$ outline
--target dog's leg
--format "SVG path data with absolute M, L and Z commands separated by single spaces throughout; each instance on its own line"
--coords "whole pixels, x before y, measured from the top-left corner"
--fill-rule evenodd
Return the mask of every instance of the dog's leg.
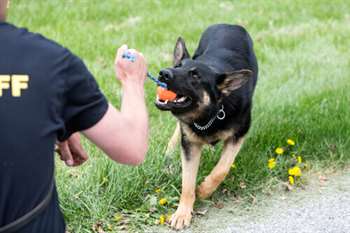
M 180 125 L 178 121 L 176 127 L 176 128 L 167 146 L 167 148 L 165 154 L 167 156 L 171 154 L 175 151 L 177 145 L 180 138 L 180 134 L 181 130 L 180 129 Z
M 240 149 L 244 141 L 244 138 L 240 138 L 238 141 L 234 141 L 231 137 L 225 141 L 224 148 L 220 159 L 218 163 L 211 172 L 205 179 L 198 188 L 197 191 L 199 198 L 204 199 L 210 196 L 217 188 L 225 178 L 229 172 L 234 160 Z
M 195 193 L 196 179 L 201 155 L 201 151 L 202 145 L 187 143 L 189 142 L 184 142 L 184 138 L 182 138 L 182 151 L 181 155 L 182 165 L 182 191 L 178 208 L 176 212 L 172 215 L 171 222 L 171 227 L 178 230 L 190 225 L 191 220 L 192 216 L 193 207 L 195 200 Z

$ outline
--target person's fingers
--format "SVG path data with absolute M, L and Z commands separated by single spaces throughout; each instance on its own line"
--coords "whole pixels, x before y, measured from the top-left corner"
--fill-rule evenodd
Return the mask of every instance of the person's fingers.
M 125 44 L 124 44 L 118 49 L 118 53 L 116 53 L 120 55 L 120 57 L 122 57 L 122 54 L 126 51 L 128 50 L 128 46 Z
M 61 160 L 65 162 L 67 166 L 73 166 L 74 162 L 72 154 L 69 148 L 68 142 L 66 140 L 65 142 L 59 143 L 58 147 L 59 147 L 60 152 L 60 156 Z
M 84 161 L 88 159 L 88 156 L 85 150 L 84 149 L 81 145 L 77 145 L 72 148 L 74 154 L 78 155 L 80 159 L 84 160 Z
M 138 60 L 139 54 L 140 53 L 136 50 L 132 48 L 130 49 L 128 49 L 128 51 L 131 55 L 135 57 L 135 60 L 131 62 L 133 62 L 133 63 Z
M 124 80 L 128 77 L 140 77 L 143 81 L 146 77 L 147 71 L 147 66 L 146 61 L 143 54 L 137 51 L 137 50 L 133 48 L 127 49 L 129 48 L 125 45 L 124 45 L 118 49 L 115 65 L 116 74 L 119 79 L 123 81 Z M 123 58 L 123 54 L 127 53 L 126 52 L 128 53 L 130 57 L 134 57 L 136 59 L 127 59 Z
M 82 160 L 79 156 L 73 153 L 72 152 L 73 159 L 74 159 L 72 167 L 76 167 L 79 166 L 85 162 L 87 160 Z
M 146 60 L 144 59 L 144 55 L 140 52 L 134 49 L 132 51 L 135 55 L 136 56 L 140 59 L 142 60 L 140 61 L 142 61 Z
M 116 61 L 119 59 L 121 59 L 124 53 L 128 50 L 128 46 L 125 44 L 121 46 L 117 51 Z
M 80 158 L 78 160 L 77 158 L 74 162 L 73 167 L 76 167 L 81 165 L 87 161 L 88 160 L 84 160 Z
M 123 63 L 125 59 L 123 59 L 123 55 L 127 50 L 128 52 L 128 46 L 124 44 L 118 49 L 117 54 L 115 60 L 115 69 L 118 77 L 121 78 L 125 77 L 125 73 L 124 73 L 122 68 L 123 66 L 122 62 Z
M 122 61 L 122 57 L 124 53 L 128 50 L 128 46 L 124 44 L 124 45 L 121 46 L 117 51 L 116 57 L 115 60 L 115 65 L 119 65 L 117 64 L 121 62 L 119 61 Z
M 117 54 L 115 58 L 114 65 L 115 63 L 115 69 L 117 76 L 119 79 L 123 79 L 124 76 L 125 78 L 125 73 L 123 71 L 120 67 L 123 60 L 122 58 L 124 53 L 128 50 L 128 46 L 124 44 L 118 49 Z
M 81 144 L 81 140 L 80 135 L 79 133 L 76 133 L 72 135 L 71 136 L 68 140 L 68 145 L 73 158 L 74 163 L 73 166 L 78 166 L 85 162 L 88 158 L 88 156 L 86 152 Z
M 74 161 L 74 166 L 78 166 L 82 164 L 83 163 L 88 160 L 88 156 L 86 152 L 79 142 L 79 143 L 70 144 L 70 147 Z

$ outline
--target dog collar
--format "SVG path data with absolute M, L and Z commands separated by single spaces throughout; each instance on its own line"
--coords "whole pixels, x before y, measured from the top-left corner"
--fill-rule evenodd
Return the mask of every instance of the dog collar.
M 208 129 L 213 123 L 216 119 L 221 120 L 223 120 L 226 116 L 224 109 L 224 105 L 222 105 L 220 109 L 214 117 L 210 119 L 208 123 L 206 125 L 202 126 L 198 124 L 195 122 L 193 123 L 196 129 L 203 131 Z

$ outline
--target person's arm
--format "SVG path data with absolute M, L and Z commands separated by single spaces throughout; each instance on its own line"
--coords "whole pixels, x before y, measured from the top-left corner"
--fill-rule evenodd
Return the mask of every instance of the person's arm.
M 110 103 L 107 111 L 100 121 L 88 129 L 82 131 L 85 135 L 115 161 L 126 164 L 137 165 L 141 163 L 144 159 L 147 151 L 148 131 L 148 119 L 147 112 L 144 100 L 144 83 L 146 76 L 147 69 L 145 60 L 141 54 L 134 50 L 128 50 L 135 54 L 136 58 L 135 62 L 131 62 L 122 58 L 122 54 L 126 52 L 128 46 L 122 46 L 118 51 L 115 64 L 117 76 L 120 80 L 122 84 L 123 93 L 121 111 L 116 110 Z M 57 144 L 57 151 L 60 155 L 61 160 L 65 161 L 68 166 L 77 166 L 86 161 L 88 157 L 81 145 L 79 134 L 75 133 L 66 140 Z
M 116 73 L 122 84 L 122 90 L 123 92 L 121 110 L 120 112 L 110 104 L 108 109 L 105 115 L 97 124 L 82 133 L 100 148 L 112 159 L 123 164 L 138 165 L 144 161 L 148 146 L 148 115 L 144 98 L 144 82 L 146 77 L 147 67 L 145 60 L 142 54 L 134 50 L 128 50 L 136 56 L 136 60 L 133 62 L 122 58 L 122 54 L 127 51 L 127 46 L 122 46 L 118 51 L 115 64 L 116 68 Z

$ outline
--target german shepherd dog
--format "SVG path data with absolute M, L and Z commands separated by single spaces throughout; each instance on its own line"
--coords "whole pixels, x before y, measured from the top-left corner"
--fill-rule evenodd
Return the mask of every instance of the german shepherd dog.
M 207 144 L 214 145 L 221 140 L 225 142 L 220 160 L 211 172 L 197 188 L 197 196 L 202 199 L 209 197 L 226 177 L 244 141 L 244 137 L 250 128 L 251 120 L 252 98 L 257 80 L 258 68 L 256 57 L 254 53 L 252 40 L 247 31 L 242 26 L 223 24 L 211 25 L 203 34 L 198 47 L 193 57 L 191 59 L 184 41 L 180 36 L 175 46 L 173 67 L 160 70 L 159 80 L 166 83 L 169 89 L 178 95 L 174 101 L 161 101 L 158 97 L 155 103 L 158 109 L 165 111 L 170 111 L 178 120 L 177 128 L 168 145 L 168 151 L 172 150 L 181 134 L 182 186 L 182 192 L 178 208 L 171 218 L 171 227 L 177 229 L 181 229 L 190 225 L 196 195 L 195 192 L 196 178 L 200 160 L 202 145 Z

